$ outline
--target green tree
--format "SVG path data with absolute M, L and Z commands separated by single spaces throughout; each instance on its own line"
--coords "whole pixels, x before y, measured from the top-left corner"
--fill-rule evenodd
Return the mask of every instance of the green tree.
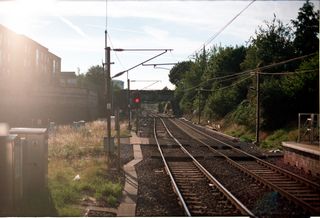
M 169 77 L 169 81 L 176 86 L 178 86 L 184 76 L 185 76 L 186 72 L 190 71 L 192 64 L 192 62 L 190 61 L 185 61 L 177 64 L 170 70 Z
M 291 58 L 294 56 L 294 50 L 292 40 L 292 31 L 289 26 L 284 24 L 274 16 L 274 18 L 271 22 L 265 21 L 265 27 L 259 26 L 258 30 L 256 31 L 255 35 L 251 40 L 251 44 L 248 49 L 245 59 L 241 65 L 242 70 L 255 69 L 259 65 L 264 66 Z M 268 70 L 268 72 L 276 72 L 286 70 L 292 70 L 292 65 L 283 65 Z
M 219 47 L 216 52 L 213 53 L 210 57 L 208 65 L 208 72 L 210 77 L 215 77 L 228 75 L 239 72 L 241 71 L 240 66 L 240 64 L 244 61 L 246 53 L 246 48 L 243 46 L 239 46 L 241 47 L 235 46 L 237 47 Z
M 235 108 L 239 102 L 246 98 L 247 88 L 242 89 L 238 87 L 231 87 L 220 92 L 219 89 L 230 85 L 239 79 L 237 76 L 227 78 L 215 79 L 217 78 L 227 76 L 240 72 L 240 65 L 244 59 L 246 54 L 246 50 L 244 46 L 239 47 L 225 47 L 213 48 L 209 57 L 208 66 L 206 71 L 202 77 L 203 85 L 201 86 L 202 88 L 212 90 L 211 92 L 201 92 L 201 96 L 206 104 L 204 108 L 204 113 L 206 117 L 211 118 L 221 118 Z
M 303 7 L 299 9 L 298 15 L 296 20 L 291 21 L 295 29 L 295 33 L 294 44 L 296 51 L 297 55 L 306 55 L 318 51 L 319 47 L 319 40 L 318 36 L 319 32 L 319 10 L 315 11 L 314 12 L 314 7 L 313 3 L 309 2 L 309 0 L 308 0 L 304 3 Z
M 105 81 L 104 70 L 102 66 L 97 65 L 89 68 L 87 73 L 84 75 L 79 75 L 78 78 L 78 83 L 81 87 L 90 89 L 96 91 L 98 95 L 99 115 L 104 117 L 105 99 Z
M 298 74 L 291 75 L 284 78 L 283 85 L 284 92 L 289 96 L 290 100 L 296 102 L 296 106 L 289 110 L 293 113 L 291 116 L 296 118 L 297 113 L 302 112 L 313 113 L 317 113 L 319 110 L 319 83 L 318 85 L 319 79 L 319 55 L 317 52 L 314 56 L 307 60 L 303 61 L 297 70 Z

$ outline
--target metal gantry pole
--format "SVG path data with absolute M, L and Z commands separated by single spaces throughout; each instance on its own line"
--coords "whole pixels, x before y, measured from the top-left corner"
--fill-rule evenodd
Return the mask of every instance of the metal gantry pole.
M 130 93 L 130 79 L 128 77 L 128 71 L 127 73 L 127 82 L 128 90 L 127 94 L 128 102 L 128 129 L 131 130 L 131 108 Z
M 110 61 L 110 47 L 107 46 L 107 30 L 105 30 L 105 58 L 106 64 L 105 62 L 106 82 L 106 105 L 107 109 L 106 113 L 107 119 L 107 138 L 108 148 L 107 150 L 108 162 L 110 162 L 110 155 L 111 137 L 111 83 L 110 68 L 111 64 Z
M 121 164 L 120 153 L 120 120 L 119 107 L 117 107 L 116 112 L 116 124 L 115 122 L 117 133 L 117 148 L 118 164 L 118 171 L 120 171 Z

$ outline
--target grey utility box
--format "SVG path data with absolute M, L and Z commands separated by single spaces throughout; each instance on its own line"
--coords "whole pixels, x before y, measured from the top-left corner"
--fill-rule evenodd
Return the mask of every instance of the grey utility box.
M 109 152 L 110 150 L 110 155 L 113 155 L 114 154 L 115 146 L 114 141 L 114 137 L 111 137 L 110 140 L 110 146 L 108 142 L 108 137 L 104 137 L 103 146 L 104 144 L 104 151 Z
M 48 174 L 48 134 L 46 128 L 10 128 L 10 134 L 16 134 L 21 139 L 22 153 L 22 164 L 23 190 L 23 196 L 24 200 L 32 199 L 33 198 L 42 196 L 46 194 L 48 182 L 47 178 Z
M 10 135 L 6 136 L 1 136 L 0 139 L 0 215 L 8 215 L 20 207 L 23 196 L 23 177 L 22 173 L 23 163 L 22 150 L 22 146 L 20 138 L 15 135 Z

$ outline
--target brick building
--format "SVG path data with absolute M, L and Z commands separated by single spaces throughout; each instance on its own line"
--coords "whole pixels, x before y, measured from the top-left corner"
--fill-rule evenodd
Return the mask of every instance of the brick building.
M 14 32 L 0 24 L 0 80 L 1 84 L 11 87 L 19 87 L 40 86 L 45 85 L 45 86 L 58 84 L 61 70 L 61 58 L 52 53 L 45 47 L 31 39 L 23 35 Z
M 77 87 L 77 77 L 75 73 L 76 72 L 68 71 L 62 71 L 60 75 L 60 85 L 64 87 Z

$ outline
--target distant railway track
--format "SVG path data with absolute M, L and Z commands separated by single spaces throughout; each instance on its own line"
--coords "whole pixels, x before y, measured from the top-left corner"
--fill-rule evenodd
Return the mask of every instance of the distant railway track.
M 228 216 L 241 215 L 254 216 L 252 212 L 251 212 L 225 188 L 202 166 L 170 132 L 162 118 L 154 118 L 154 137 L 156 142 L 168 175 L 169 175 L 174 190 L 177 195 L 186 215 L 191 216 L 214 216 L 221 215 Z M 172 139 L 177 143 L 174 145 L 160 145 L 159 138 L 163 140 L 168 139 L 172 143 Z
M 184 132 L 201 144 L 205 146 L 211 151 L 223 157 L 230 164 L 243 172 L 257 181 L 278 192 L 284 197 L 305 209 L 307 211 L 315 215 L 320 213 L 320 185 L 276 166 L 242 150 L 238 147 L 234 147 L 234 143 L 228 142 L 228 140 L 223 140 L 221 136 L 216 137 L 212 134 L 207 133 L 198 127 L 196 127 L 190 123 L 175 119 L 169 119 L 173 123 Z M 226 146 L 233 151 L 224 153 L 216 147 Z M 240 158 L 235 158 L 234 153 L 238 153 Z M 213 143 L 221 145 L 220 146 L 212 145 Z M 229 156 L 230 152 L 233 154 Z

